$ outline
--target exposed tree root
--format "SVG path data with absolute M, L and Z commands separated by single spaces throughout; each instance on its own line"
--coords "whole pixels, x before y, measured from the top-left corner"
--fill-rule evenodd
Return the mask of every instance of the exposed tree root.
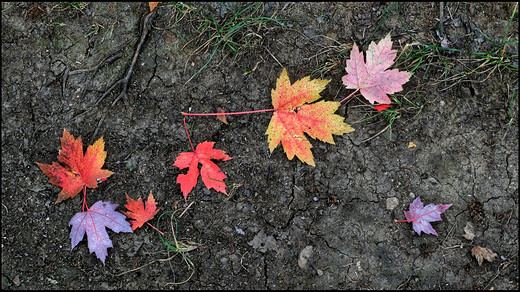
M 105 93 L 96 101 L 95 105 L 97 105 L 109 94 L 119 85 L 123 86 L 121 92 L 111 105 L 112 107 L 122 98 L 124 98 L 125 105 L 128 106 L 130 105 L 126 96 L 127 91 L 129 82 L 135 65 L 138 57 L 142 49 L 144 43 L 149 32 L 151 28 L 151 23 L 156 14 L 156 8 L 143 16 L 141 22 L 140 35 L 140 40 L 135 50 L 132 60 L 128 69 L 124 77 L 113 83 Z

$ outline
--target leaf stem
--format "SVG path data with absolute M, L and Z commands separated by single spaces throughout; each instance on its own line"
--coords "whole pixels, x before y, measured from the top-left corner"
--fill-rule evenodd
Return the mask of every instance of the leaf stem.
M 189 141 L 190 144 L 193 151 L 194 153 L 195 151 L 195 150 L 192 143 L 188 130 L 186 125 L 185 118 L 183 120 L 185 128 Z
M 162 235 L 164 235 L 164 233 L 159 230 L 148 222 L 146 222 L 148 225 L 157 231 Z
M 398 223 L 405 222 L 411 222 L 415 221 L 416 218 L 412 218 L 414 219 L 404 220 L 393 220 Z
M 359 88 L 357 89 L 348 96 L 339 102 L 342 103 L 348 99 L 352 96 L 357 92 L 359 91 Z
M 240 112 L 220 113 L 189 113 L 181 112 L 182 115 L 189 116 L 207 116 L 226 115 L 231 115 L 248 114 L 252 113 L 267 112 L 274 111 L 277 109 L 265 109 L 261 110 L 247 111 Z
M 84 195 L 83 202 L 82 212 L 86 211 L 85 210 L 85 206 L 87 208 L 87 212 L 89 210 L 86 200 L 86 185 L 83 185 L 83 191 Z

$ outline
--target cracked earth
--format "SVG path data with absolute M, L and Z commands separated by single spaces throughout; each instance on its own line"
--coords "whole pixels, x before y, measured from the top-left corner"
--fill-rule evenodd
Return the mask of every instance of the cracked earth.
M 346 57 L 335 58 L 337 43 L 367 42 L 388 4 L 374 3 L 267 3 L 261 8 L 281 19 L 301 19 L 287 22 L 287 27 L 271 24 L 259 28 L 260 44 L 234 54 L 220 51 L 202 72 L 187 82 L 209 59 L 211 50 L 195 54 L 197 33 L 172 23 L 176 12 L 172 6 L 160 5 L 136 64 L 124 98 L 111 107 L 121 90 L 117 89 L 95 105 L 104 92 L 125 74 L 137 44 L 141 17 L 149 11 L 146 3 L 90 3 L 80 11 L 56 8 L 54 3 L 41 3 L 48 15 L 33 20 L 25 13 L 36 4 L 2 2 L 2 23 L 2 289 L 342 289 L 518 289 L 518 114 L 510 124 L 509 103 L 518 72 L 505 71 L 473 75 L 462 81 L 444 84 L 442 67 L 418 68 L 400 94 L 412 98 L 417 92 L 424 96 L 421 110 L 408 110 L 391 126 L 391 138 L 384 118 L 355 123 L 373 113 L 359 97 L 337 110 L 356 131 L 334 138 L 335 146 L 311 139 L 316 167 L 288 160 L 280 145 L 270 154 L 265 133 L 271 115 L 267 113 L 228 116 L 229 126 L 211 117 L 188 117 L 193 144 L 214 140 L 216 148 L 224 150 L 234 159 L 217 163 L 227 175 L 229 197 L 205 188 L 200 180 L 185 202 L 176 179 L 182 171 L 172 166 L 178 153 L 190 150 L 181 112 L 215 112 L 218 106 L 230 112 L 271 108 L 271 93 L 284 66 L 293 82 L 313 73 L 319 64 L 339 62 L 320 78 L 333 79 L 321 95 L 332 101 L 351 93 L 341 85 Z M 50 184 L 35 162 L 50 163 L 56 159 L 63 128 L 89 145 L 103 135 L 107 156 L 104 167 L 116 173 L 96 189 L 86 191 L 89 204 L 106 199 L 123 209 L 126 192 L 135 199 L 152 191 L 161 211 L 184 210 L 183 216 L 177 219 L 177 240 L 197 247 L 186 254 L 194 266 L 188 266 L 179 253 L 168 252 L 153 229 L 140 228 L 133 233 L 109 233 L 115 247 L 109 249 L 105 266 L 89 251 L 85 240 L 71 251 L 68 221 L 81 207 L 81 196 L 54 205 L 59 188 Z M 470 32 L 462 38 L 455 20 L 462 19 L 463 4 L 448 6 L 453 21 L 446 23 L 445 31 L 455 47 L 462 49 L 468 44 L 476 50 L 485 51 L 490 44 L 476 32 L 485 31 L 490 38 L 501 39 L 515 3 L 471 3 L 466 15 Z M 397 223 L 417 195 L 426 203 L 453 204 L 433 226 L 440 236 L 414 234 L 410 223 Z M 421 38 L 429 41 L 438 25 L 439 3 L 402 3 L 399 7 L 404 23 Z M 390 33 L 397 51 L 412 41 L 393 12 L 374 34 L 375 41 Z M 487 247 L 499 255 L 496 260 L 479 265 L 470 252 L 473 246 Z M 158 226 L 173 241 L 171 216 L 164 216 Z M 468 220 L 474 224 L 476 236 L 471 242 L 463 237 Z M 216 3 L 193 3 L 226 18 Z M 95 67 L 120 48 L 118 55 L 93 71 L 66 73 Z M 518 19 L 513 20 L 508 37 L 518 40 Z M 518 97 L 511 107 L 518 112 Z M 517 52 L 517 42 L 507 49 Z

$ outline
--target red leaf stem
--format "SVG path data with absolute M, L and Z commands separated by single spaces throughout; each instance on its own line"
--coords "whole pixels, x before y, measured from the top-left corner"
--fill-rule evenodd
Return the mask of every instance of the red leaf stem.
M 275 111 L 275 109 L 265 109 L 261 110 L 247 111 L 239 112 L 219 113 L 189 113 L 181 112 L 182 115 L 191 116 L 207 116 L 226 115 L 233 115 L 246 114 L 264 112 L 268 112 Z

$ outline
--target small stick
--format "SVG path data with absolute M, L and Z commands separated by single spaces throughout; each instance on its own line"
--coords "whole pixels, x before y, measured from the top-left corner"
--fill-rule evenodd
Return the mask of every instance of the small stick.
M 184 211 L 180 214 L 178 218 L 181 218 L 188 209 L 193 205 L 195 201 L 191 202 L 188 206 L 189 207 L 186 207 Z

